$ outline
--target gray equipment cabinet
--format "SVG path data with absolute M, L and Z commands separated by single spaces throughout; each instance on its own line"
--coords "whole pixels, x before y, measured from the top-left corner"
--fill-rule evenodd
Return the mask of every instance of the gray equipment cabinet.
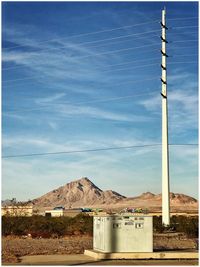
M 153 252 L 153 237 L 152 216 L 137 216 L 131 215 L 127 216 L 123 215 L 116 215 L 112 216 L 94 216 L 93 221 L 93 249 L 103 252 Z

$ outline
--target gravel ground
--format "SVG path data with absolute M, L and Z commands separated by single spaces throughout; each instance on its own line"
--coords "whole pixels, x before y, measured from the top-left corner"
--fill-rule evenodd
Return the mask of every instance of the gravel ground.
M 92 249 L 92 237 L 86 236 L 80 236 L 78 237 L 74 236 L 72 237 L 68 237 L 56 239 L 35 239 L 29 238 L 25 239 L 9 237 L 5 238 L 2 238 L 2 263 L 14 263 L 19 262 L 19 257 L 27 255 L 39 255 L 62 254 L 79 254 L 84 252 L 84 249 Z
M 171 233 L 167 234 L 154 234 L 153 241 L 153 246 L 155 250 L 185 250 L 183 249 L 190 250 L 196 250 L 197 248 L 197 239 L 188 238 L 185 234 L 179 233 Z
M 19 262 L 19 257 L 27 255 L 41 255 L 64 254 L 79 254 L 83 253 L 85 249 L 92 249 L 92 237 L 88 236 L 72 236 L 55 239 L 52 238 L 48 239 L 37 239 L 27 238 L 25 239 L 13 237 L 2 237 L 2 263 L 15 263 Z M 196 244 L 195 239 L 188 239 L 185 235 L 181 234 L 155 234 L 154 237 L 154 250 L 177 250 L 186 249 L 193 250 L 196 248 Z

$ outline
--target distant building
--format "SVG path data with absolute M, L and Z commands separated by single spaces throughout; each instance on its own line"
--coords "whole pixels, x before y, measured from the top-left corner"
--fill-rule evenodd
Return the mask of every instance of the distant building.
M 59 217 L 63 216 L 70 217 L 74 217 L 82 212 L 82 210 L 80 209 L 67 209 L 69 210 L 55 208 L 54 209 L 45 211 L 45 216 L 48 217 Z
M 27 206 L 19 205 L 20 206 L 16 205 L 10 205 L 12 206 L 8 205 L 10 206 L 5 206 L 1 207 L 1 215 L 4 216 L 32 216 L 33 214 L 33 206 L 31 206 L 25 205 Z
M 45 211 L 45 216 L 48 217 L 60 217 L 64 215 L 64 210 L 62 209 L 52 209 L 54 210 L 49 210 Z

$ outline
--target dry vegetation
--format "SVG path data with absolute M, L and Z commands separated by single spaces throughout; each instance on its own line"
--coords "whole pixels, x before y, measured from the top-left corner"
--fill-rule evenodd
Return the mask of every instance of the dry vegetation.
M 2 241 L 2 259 L 3 263 L 14 263 L 19 262 L 21 256 L 30 255 L 75 254 L 83 253 L 84 249 L 92 249 L 92 217 L 83 215 L 79 215 L 74 218 L 67 218 L 63 217 L 59 218 L 46 218 L 41 216 L 25 217 L 2 217 L 2 232 L 3 236 Z M 174 217 L 172 221 L 174 226 L 170 228 L 176 227 L 176 232 L 170 233 L 163 233 L 163 230 L 161 222 L 161 218 L 154 218 L 154 250 L 182 250 L 186 249 L 193 250 L 197 248 L 198 226 L 198 218 L 192 218 L 182 217 L 178 218 Z M 31 233 L 33 237 L 27 237 L 27 233 Z

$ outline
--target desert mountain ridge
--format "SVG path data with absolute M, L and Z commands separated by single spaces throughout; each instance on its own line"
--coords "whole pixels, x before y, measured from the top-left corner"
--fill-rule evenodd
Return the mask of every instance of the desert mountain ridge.
M 108 190 L 104 191 L 99 188 L 86 177 L 70 182 L 62 186 L 47 193 L 42 196 L 31 201 L 35 208 L 40 210 L 46 208 L 46 207 L 51 208 L 57 206 L 63 206 L 66 208 L 91 207 L 113 208 L 134 207 L 161 207 L 162 198 L 162 194 L 154 194 L 150 192 L 147 192 L 135 197 L 127 197 L 120 194 L 112 190 Z M 179 193 L 170 193 L 170 205 L 175 207 L 179 206 L 181 209 L 186 207 L 194 209 L 198 209 L 198 202 L 195 198 Z

